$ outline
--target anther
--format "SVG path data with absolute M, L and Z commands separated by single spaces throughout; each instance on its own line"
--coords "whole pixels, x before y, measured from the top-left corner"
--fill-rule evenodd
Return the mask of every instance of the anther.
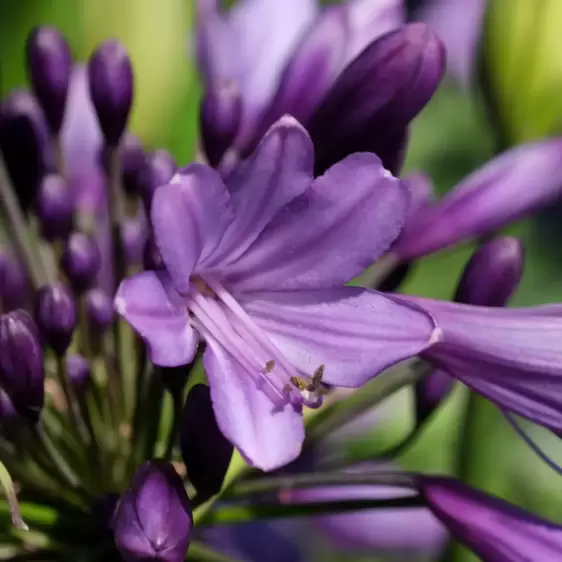
M 316 391 L 317 390 L 321 387 L 323 375 L 324 373 L 324 365 L 320 365 L 314 372 L 312 377 L 312 381 L 311 385 L 309 385 L 308 389 L 312 391 Z
M 292 376 L 290 379 L 291 383 L 300 391 L 308 390 L 309 383 L 308 385 L 308 383 L 304 378 L 296 376 Z
M 274 370 L 276 365 L 274 360 L 270 360 L 266 362 L 264 371 L 266 374 L 270 373 Z

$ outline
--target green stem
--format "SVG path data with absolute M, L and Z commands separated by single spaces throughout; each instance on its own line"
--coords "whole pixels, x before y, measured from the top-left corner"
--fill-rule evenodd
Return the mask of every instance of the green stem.
M 200 522 L 200 526 L 236 524 L 255 521 L 257 519 L 274 519 L 345 513 L 368 509 L 415 508 L 423 507 L 425 505 L 421 497 L 417 496 L 371 500 L 364 499 L 287 504 L 272 503 L 254 504 L 249 506 L 239 505 L 229 505 L 221 507 L 210 513 L 205 519 Z
M 191 560 L 199 562 L 234 562 L 233 559 L 217 552 L 211 549 L 202 543 L 193 541 L 190 545 L 186 560 Z
M 46 283 L 47 279 L 46 273 L 42 268 L 42 262 L 36 248 L 31 243 L 28 233 L 25 218 L 17 200 L 14 189 L 11 183 L 6 169 L 4 159 L 0 153 L 0 211 L 3 217 L 9 235 L 17 253 L 25 266 L 34 289 L 37 289 Z
M 304 444 L 309 447 L 342 426 L 376 406 L 402 388 L 413 384 L 425 374 L 425 364 L 415 361 L 407 365 L 400 365 L 385 372 L 380 375 L 367 385 L 347 398 L 333 403 L 320 410 L 316 416 L 312 417 L 307 425 L 308 436 Z
M 9 506 L 12 524 L 17 528 L 27 531 L 28 527 L 22 518 L 13 482 L 9 473 L 4 464 L 0 462 L 0 485 L 2 488 Z

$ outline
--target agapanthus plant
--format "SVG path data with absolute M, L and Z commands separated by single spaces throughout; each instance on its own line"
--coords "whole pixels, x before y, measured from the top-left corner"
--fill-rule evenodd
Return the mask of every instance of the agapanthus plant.
M 201 137 L 207 161 L 177 166 L 166 151 L 148 152 L 125 130 L 134 95 L 133 68 L 122 45 L 112 40 L 98 47 L 85 67 L 74 66 L 67 43 L 54 28 L 39 28 L 29 37 L 28 65 L 33 93 L 18 90 L 5 99 L 0 126 L 0 205 L 13 249 L 2 252 L 0 275 L 0 477 L 13 527 L 4 525 L 1 550 L 4 559 L 77 560 L 230 560 L 206 530 L 213 526 L 308 515 L 338 531 L 350 523 L 370 527 L 375 507 L 378 517 L 407 513 L 436 526 L 436 518 L 479 554 L 504 562 L 556 553 L 555 527 L 449 480 L 401 471 L 392 461 L 411 439 L 376 458 L 322 459 L 320 452 L 333 431 L 404 387 L 415 387 L 417 420 L 411 435 L 415 438 L 457 380 L 490 399 L 509 416 L 520 415 L 561 434 L 562 312 L 559 306 L 518 309 L 503 308 L 521 277 L 523 257 L 519 241 L 503 237 L 484 244 L 469 264 L 452 303 L 380 290 L 401 284 L 387 276 L 428 253 L 469 238 L 486 237 L 502 226 L 559 198 L 562 181 L 562 150 L 559 138 L 521 147 L 494 159 L 438 202 L 432 199 L 430 182 L 422 175 L 397 178 L 409 122 L 435 92 L 444 68 L 443 45 L 426 26 L 401 24 L 401 3 L 357 0 L 321 12 L 313 2 L 242 0 L 228 15 L 212 2 L 199 2 L 198 51 L 205 80 Z M 527 537 L 513 548 L 511 525 Z M 497 521 L 498 525 L 475 524 L 472 513 Z M 258 37 L 264 18 L 276 32 Z M 358 389 L 339 401 L 338 387 Z M 231 56 L 238 43 L 244 56 Z M 366 269 L 368 283 L 356 283 Z

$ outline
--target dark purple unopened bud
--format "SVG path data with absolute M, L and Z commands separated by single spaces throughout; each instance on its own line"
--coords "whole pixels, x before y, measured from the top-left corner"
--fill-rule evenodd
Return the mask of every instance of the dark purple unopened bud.
M 146 462 L 137 469 L 129 488 L 122 496 L 117 507 L 113 520 L 114 540 L 120 553 L 127 562 L 140 562 L 150 560 L 156 560 L 160 562 L 184 562 L 190 541 L 192 526 L 192 512 L 190 502 L 183 486 L 182 480 L 169 463 L 159 460 Z
M 162 259 L 161 255 L 152 237 L 149 237 L 146 241 L 144 248 L 143 257 L 143 265 L 146 270 L 153 270 L 153 271 L 165 269 L 164 263 Z
M 51 174 L 46 176 L 42 181 L 37 195 L 36 210 L 40 223 L 43 236 L 48 240 L 66 239 L 72 229 L 73 223 L 74 204 L 72 194 L 66 182 L 58 175 Z
M 484 244 L 475 251 L 465 268 L 457 288 L 454 300 L 460 303 L 479 306 L 496 307 L 505 306 L 517 287 L 523 275 L 524 250 L 520 241 L 515 238 L 506 236 L 496 238 Z M 437 369 L 418 381 L 415 387 L 416 408 L 418 423 L 424 421 L 443 401 L 449 394 L 453 387 L 453 380 L 447 372 Z
M 58 134 L 61 127 L 64 115 L 72 67 L 72 58 L 69 46 L 58 30 L 49 26 L 41 26 L 33 30 L 29 36 L 27 44 L 27 65 L 31 83 L 35 94 L 42 107 L 46 118 L 53 133 Z
M 206 385 L 198 384 L 191 389 L 186 400 L 180 435 L 180 448 L 190 481 L 202 498 L 207 498 L 219 492 L 221 488 L 232 457 L 233 446 L 224 436 L 218 426 L 213 409 L 209 389 Z
M 73 386 L 75 388 L 80 390 L 85 388 L 91 380 L 91 371 L 89 363 L 82 355 L 77 354 L 73 354 L 66 357 L 66 372 L 69 380 Z
M 77 322 L 77 309 L 75 297 L 66 285 L 59 283 L 43 286 L 37 293 L 35 307 L 35 318 L 44 341 L 59 355 L 63 355 L 70 345 Z
M 30 287 L 25 269 L 17 258 L 11 254 L 2 252 L 0 255 L 0 299 L 2 303 L 2 307 L 5 312 L 24 306 L 27 302 L 30 295 Z
M 17 441 L 22 432 L 28 424 L 28 420 L 20 415 L 5 391 L 0 388 L 0 433 L 2 437 L 11 441 Z
M 159 187 L 168 183 L 176 172 L 177 167 L 170 153 L 165 150 L 158 150 L 146 156 L 144 165 L 139 178 L 139 193 L 144 203 L 147 215 L 150 215 L 150 207 L 155 190 Z
M 121 43 L 115 40 L 107 40 L 93 54 L 88 64 L 88 73 L 90 89 L 90 93 L 106 143 L 110 146 L 116 146 L 124 132 L 132 103 L 133 95 L 133 72 L 131 62 L 125 49 Z
M 524 255 L 524 250 L 520 241 L 513 237 L 504 236 L 496 238 L 484 244 L 477 249 L 466 266 L 458 286 L 454 301 L 462 303 L 483 306 L 498 307 L 505 306 L 519 284 L 523 273 Z
M 200 126 L 203 148 L 208 161 L 211 166 L 216 167 L 220 162 L 225 152 L 235 139 L 240 124 L 242 113 L 242 103 L 239 91 L 234 82 L 228 82 L 216 89 L 207 91 L 202 99 L 200 113 Z
M 143 256 L 144 248 L 147 236 L 146 220 L 142 217 L 127 217 L 124 221 L 121 230 L 122 243 L 126 259 L 128 264 L 141 264 L 143 261 Z
M 402 27 L 384 35 L 368 46 L 340 75 L 306 125 L 314 143 L 316 152 L 316 173 L 321 173 L 351 153 L 368 151 L 376 153 L 383 161 L 384 165 L 396 174 L 400 154 L 403 150 L 406 131 L 409 123 L 427 103 L 439 85 L 445 69 L 445 51 L 442 43 L 426 24 L 414 23 Z
M 92 237 L 80 232 L 73 232 L 68 239 L 62 257 L 62 267 L 70 282 L 74 290 L 81 293 L 90 287 L 95 281 L 96 277 L 101 265 L 101 254 L 98 246 L 96 242 Z
M 89 323 L 93 330 L 100 334 L 104 332 L 112 325 L 114 318 L 114 314 L 113 302 L 106 292 L 99 288 L 93 288 L 86 295 L 86 300 L 87 312 Z
M 119 146 L 120 162 L 122 174 L 122 185 L 127 194 L 134 196 L 139 194 L 139 178 L 143 168 L 146 156 L 142 145 L 137 136 L 131 133 L 126 132 Z M 109 162 L 108 155 L 109 151 L 108 147 L 103 147 L 101 154 L 102 164 L 106 172 L 109 173 Z
M 44 371 L 43 354 L 36 324 L 28 313 L 20 309 L 0 316 L 0 383 L 19 414 L 33 423 L 37 422 L 44 402 Z
M 22 208 L 27 210 L 34 200 L 40 182 L 49 164 L 47 160 L 47 154 L 49 138 L 46 122 L 40 107 L 34 97 L 27 90 L 18 90 L 11 93 L 3 103 L 0 124 L 0 145 L 6 164 L 7 169 L 13 184 Z

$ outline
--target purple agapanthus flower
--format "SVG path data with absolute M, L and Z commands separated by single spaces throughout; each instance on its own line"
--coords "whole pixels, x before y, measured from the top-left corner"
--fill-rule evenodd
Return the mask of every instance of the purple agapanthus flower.
M 239 156 L 246 157 L 255 147 L 266 130 L 284 114 L 291 114 L 310 131 L 316 150 L 316 172 L 321 173 L 348 154 L 363 151 L 376 152 L 394 173 L 401 165 L 408 124 L 429 100 L 440 82 L 445 66 L 444 48 L 434 33 L 424 24 L 404 25 L 404 9 L 402 0 L 351 0 L 341 5 L 321 9 L 316 0 L 241 0 L 229 11 L 221 10 L 218 0 L 198 0 L 197 56 L 207 95 L 212 98 L 217 120 L 215 128 L 206 110 L 202 133 L 203 139 L 214 139 L 215 147 L 206 153 L 214 167 L 225 145 L 217 136 L 218 130 L 228 132 L 228 142 L 237 128 L 230 152 L 226 151 L 220 168 L 230 170 Z M 237 122 L 225 123 L 225 116 L 229 116 Z M 233 95 L 237 90 L 239 99 L 235 105 Z M 242 111 L 231 111 L 240 105 Z M 225 108 L 220 108 L 221 97 Z
M 483 560 L 498 562 L 544 562 L 562 559 L 562 527 L 531 514 L 505 501 L 486 494 L 451 478 L 435 477 L 419 477 L 419 489 L 428 506 L 433 512 L 448 528 L 455 537 L 475 552 Z
M 252 465 L 269 471 L 298 457 L 303 439 L 302 406 L 317 407 L 322 403 L 323 383 L 347 387 L 359 386 L 390 365 L 423 351 L 440 336 L 430 316 L 416 306 L 369 290 L 344 285 L 385 252 L 398 235 L 407 214 L 409 195 L 402 183 L 391 175 L 374 154 L 354 154 L 313 179 L 313 145 L 307 133 L 293 118 L 285 117 L 271 128 L 250 158 L 239 166 L 225 185 L 217 172 L 199 163 L 188 166 L 155 193 L 151 216 L 154 236 L 168 273 L 145 272 L 122 282 L 115 299 L 116 308 L 146 341 L 152 362 L 166 367 L 190 362 L 201 338 L 208 343 L 203 359 L 211 390 L 218 427 Z

